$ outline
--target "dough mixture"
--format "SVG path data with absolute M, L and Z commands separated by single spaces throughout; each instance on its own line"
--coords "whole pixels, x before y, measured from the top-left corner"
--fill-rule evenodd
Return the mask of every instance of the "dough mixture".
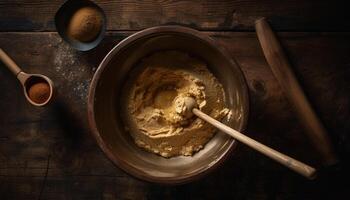
M 178 51 L 166 51 L 157 53 L 143 59 L 137 67 L 138 71 L 136 78 L 133 83 L 127 86 L 130 93 L 127 98 L 127 119 L 129 124 L 128 129 L 134 140 L 137 145 L 149 151 L 160 155 L 164 157 L 171 157 L 181 155 L 190 156 L 204 147 L 204 146 L 213 136 L 216 130 L 215 128 L 195 116 L 187 116 L 183 112 L 186 108 L 183 101 L 184 97 L 190 97 L 194 98 L 200 110 L 219 120 L 226 116 L 229 110 L 224 107 L 224 91 L 222 86 L 214 76 L 208 70 L 205 63 L 198 59 Z

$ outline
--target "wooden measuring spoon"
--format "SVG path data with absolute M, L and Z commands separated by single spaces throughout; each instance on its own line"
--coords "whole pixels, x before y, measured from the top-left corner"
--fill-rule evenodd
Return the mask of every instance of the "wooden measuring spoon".
M 52 98 L 53 92 L 53 82 L 47 77 L 43 75 L 39 74 L 30 74 L 23 72 L 13 60 L 0 48 L 0 59 L 7 67 L 17 78 L 20 82 L 23 87 L 25 96 L 26 98 L 32 105 L 37 106 L 43 106 L 48 104 Z M 44 96 L 46 98 L 42 101 L 34 101 L 36 100 L 30 98 L 31 95 L 28 94 L 30 90 L 34 85 L 40 83 L 47 84 L 49 88 L 49 94 Z
M 316 170 L 312 167 L 297 160 L 279 152 L 254 140 L 235 130 L 227 126 L 211 117 L 199 110 L 196 102 L 193 98 L 189 97 L 181 97 L 180 101 L 183 101 L 179 103 L 176 102 L 179 99 L 175 99 L 175 103 L 175 104 L 183 107 L 178 110 L 184 111 L 180 113 L 187 118 L 193 116 L 193 114 L 212 125 L 223 132 L 231 136 L 237 140 L 241 142 L 276 161 L 294 171 L 310 179 L 316 178 Z

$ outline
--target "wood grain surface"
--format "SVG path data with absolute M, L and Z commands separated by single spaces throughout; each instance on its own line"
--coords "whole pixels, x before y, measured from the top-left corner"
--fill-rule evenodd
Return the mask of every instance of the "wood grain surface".
M 149 0 L 143 1 L 131 0 L 94 0 L 105 12 L 108 17 L 107 24 L 107 30 L 138 30 L 152 26 L 168 24 L 179 24 L 189 26 L 201 30 L 225 30 L 254 31 L 254 21 L 263 16 L 268 17 L 275 30 L 290 31 L 350 31 L 350 24 L 346 19 L 350 19 L 350 14 L 346 6 L 342 5 L 341 1 L 295 0 L 276 1 L 272 0 L 244 0 L 240 1 L 224 0 L 197 0 L 193 1 L 189 0 L 159 0 L 153 1 Z M 54 15 L 64 0 L 2 0 L 0 3 L 0 23 L 1 31 L 55 31 L 54 19 Z
M 348 187 L 350 160 L 350 25 L 348 21 L 350 14 L 342 1 L 291 0 L 282 1 L 264 0 L 223 0 L 219 1 L 209 0 L 184 1 L 176 0 L 143 1 L 115 0 L 110 1 L 100 0 L 93 1 L 103 8 L 107 16 L 107 36 L 98 47 L 88 52 L 81 52 L 71 49 L 55 32 L 54 15 L 64 0 L 0 0 L 0 48 L 4 49 L 23 70 L 32 73 L 42 73 L 52 78 L 57 88 L 57 97 L 54 103 L 48 107 L 40 108 L 33 107 L 26 101 L 19 83 L 13 75 L 0 62 L 0 200 L 26 199 L 204 199 L 347 199 L 349 195 Z M 247 130 L 248 136 L 311 165 L 320 166 L 320 160 L 308 140 L 291 107 L 269 68 L 264 57 L 254 30 L 254 21 L 262 16 L 267 17 L 274 30 L 283 31 L 278 34 L 295 73 L 305 91 L 307 96 L 327 130 L 339 156 L 341 165 L 333 169 L 320 169 L 320 177 L 314 181 L 309 181 L 250 149 L 242 145 L 222 167 L 199 181 L 179 186 L 167 186 L 152 184 L 135 179 L 114 166 L 101 151 L 89 133 L 86 115 L 86 100 L 89 83 L 99 63 L 111 48 L 134 31 L 153 26 L 168 24 L 180 24 L 201 30 L 212 37 L 228 50 L 231 56 L 236 59 L 243 71 L 248 83 L 251 107 Z
M 0 63 L 0 191 L 1 199 L 216 199 L 220 198 L 231 199 L 320 199 L 330 197 L 338 200 L 347 194 L 347 185 L 340 183 L 350 175 L 346 172 L 323 177 L 311 182 L 295 174 L 244 146 L 240 145 L 237 152 L 218 170 L 201 180 L 185 185 L 173 187 L 150 184 L 133 178 L 114 166 L 100 150 L 89 134 L 86 116 L 86 97 L 89 83 L 97 66 L 107 52 L 122 39 L 134 32 L 109 32 L 101 44 L 95 49 L 85 53 L 74 50 L 64 43 L 57 33 L 0 33 L 0 45 L 17 63 L 25 71 L 32 73 L 40 72 L 50 77 L 56 84 L 58 93 L 56 100 L 51 106 L 44 108 L 35 108 L 26 102 L 19 84 L 9 71 Z M 350 95 L 350 33 L 300 33 L 279 33 L 282 43 L 286 49 L 296 73 L 313 105 L 329 131 L 332 140 L 345 166 L 349 166 Z M 247 131 L 251 137 L 302 161 L 319 166 L 318 157 L 308 141 L 290 106 L 268 66 L 261 50 L 255 33 L 227 32 L 206 32 L 228 50 L 231 56 L 237 60 L 243 71 L 249 86 L 251 111 Z

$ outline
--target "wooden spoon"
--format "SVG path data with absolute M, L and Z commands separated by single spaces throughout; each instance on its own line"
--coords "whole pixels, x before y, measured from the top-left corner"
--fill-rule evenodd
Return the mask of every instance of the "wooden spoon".
M 32 105 L 37 106 L 43 106 L 49 103 L 52 98 L 53 92 L 53 82 L 47 77 L 43 75 L 39 74 L 28 74 L 22 71 L 16 63 L 0 48 L 0 59 L 7 67 L 17 78 L 20 82 L 24 90 L 24 93 L 26 98 Z M 34 84 L 39 82 L 43 82 L 48 84 L 50 89 L 49 95 L 45 101 L 39 103 L 32 100 L 28 94 L 28 92 L 30 88 Z
M 292 170 L 310 179 L 314 179 L 316 176 L 316 170 L 312 167 L 297 160 L 279 152 L 254 140 L 235 130 L 227 126 L 204 113 L 197 108 L 197 103 L 193 98 L 189 97 L 185 97 L 182 101 L 185 105 L 185 109 L 182 110 L 184 111 L 182 114 L 187 117 L 189 117 L 193 114 L 212 125 L 220 130 L 225 133 L 231 136 L 237 140 L 245 144 L 259 152 L 265 155 L 287 167 Z

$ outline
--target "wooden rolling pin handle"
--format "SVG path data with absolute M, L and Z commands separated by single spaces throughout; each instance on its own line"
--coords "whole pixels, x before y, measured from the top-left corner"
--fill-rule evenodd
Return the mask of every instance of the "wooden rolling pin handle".
M 8 68 L 13 74 L 17 77 L 18 74 L 22 71 L 12 59 L 0 48 L 0 59 Z
M 312 167 L 299 161 L 292 158 L 258 142 L 229 127 L 214 119 L 202 112 L 196 108 L 194 108 L 193 113 L 200 118 L 204 120 L 220 130 L 228 134 L 237 140 L 246 145 L 265 155 L 287 167 L 292 170 L 310 179 L 314 179 L 316 176 L 316 170 Z
M 265 18 L 261 18 L 255 22 L 256 32 L 265 57 L 272 71 L 285 93 L 290 102 L 293 104 L 295 111 L 302 124 L 305 128 L 306 133 L 313 145 L 320 154 L 325 165 L 334 165 L 337 161 L 337 157 L 335 155 L 326 130 L 315 113 L 308 101 L 297 79 L 279 42 Z

